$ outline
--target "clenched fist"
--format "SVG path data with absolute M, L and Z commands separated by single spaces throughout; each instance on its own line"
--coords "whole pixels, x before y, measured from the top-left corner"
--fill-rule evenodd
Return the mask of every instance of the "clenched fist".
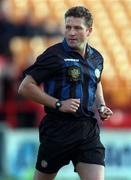
M 104 105 L 100 106 L 100 108 L 98 110 L 101 120 L 103 120 L 103 121 L 108 119 L 109 118 L 113 115 L 113 113 L 110 108 L 109 108 L 105 105 Z
M 64 112 L 72 112 L 72 113 L 77 111 L 80 105 L 80 99 L 76 99 L 70 98 L 72 99 L 68 99 L 60 102 L 62 102 L 62 105 L 59 109 L 59 111 Z

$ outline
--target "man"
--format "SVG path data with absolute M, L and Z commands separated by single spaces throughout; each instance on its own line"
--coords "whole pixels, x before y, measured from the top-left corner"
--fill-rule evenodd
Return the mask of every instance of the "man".
M 28 98 L 45 106 L 45 110 L 47 114 L 41 123 L 39 128 L 40 136 L 40 144 L 36 166 L 36 170 L 34 180 L 53 180 L 60 168 L 72 161 L 76 172 L 77 172 L 82 180 L 104 180 L 104 148 L 100 141 L 99 132 L 97 121 L 94 117 L 93 106 L 95 99 L 101 119 L 104 120 L 111 116 L 112 112 L 105 104 L 101 82 L 100 80 L 103 67 L 103 58 L 99 52 L 87 44 L 87 38 L 92 31 L 92 25 L 93 21 L 91 13 L 84 7 L 77 7 L 73 7 L 65 13 L 65 37 L 62 43 L 60 43 L 48 48 L 43 54 L 39 56 L 34 64 L 25 71 L 26 76 L 19 88 L 19 93 Z M 44 91 L 41 90 L 38 85 L 44 82 Z

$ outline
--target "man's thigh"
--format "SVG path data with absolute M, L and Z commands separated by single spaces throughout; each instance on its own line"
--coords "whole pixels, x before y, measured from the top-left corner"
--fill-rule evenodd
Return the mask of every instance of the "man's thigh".
M 78 173 L 81 179 L 82 180 L 104 180 L 104 167 L 103 165 L 91 164 L 79 162 L 76 166 L 76 170 Z
M 33 180 L 54 180 L 55 177 L 57 173 L 53 173 L 49 174 L 40 172 L 41 171 L 36 170 L 34 176 Z

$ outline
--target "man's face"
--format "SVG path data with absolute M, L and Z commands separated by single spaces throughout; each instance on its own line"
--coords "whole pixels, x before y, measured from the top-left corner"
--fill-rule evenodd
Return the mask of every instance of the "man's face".
M 65 37 L 69 46 L 72 48 L 76 49 L 77 50 L 82 50 L 87 40 L 87 36 L 89 36 L 92 30 L 91 26 L 90 28 L 85 25 L 85 19 L 83 18 L 76 17 L 70 16 L 72 17 L 67 17 L 65 20 Z

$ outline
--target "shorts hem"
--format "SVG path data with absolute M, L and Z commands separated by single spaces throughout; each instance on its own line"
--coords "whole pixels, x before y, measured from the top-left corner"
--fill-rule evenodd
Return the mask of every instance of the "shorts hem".
M 75 166 L 79 163 L 81 162 L 82 163 L 92 164 L 101 165 L 105 167 L 105 163 L 103 162 L 98 162 L 86 161 L 78 161 L 75 165 Z
M 74 166 L 74 172 L 77 172 L 76 167 L 77 164 L 81 162 L 82 163 L 93 164 L 97 165 L 101 165 L 105 167 L 105 163 L 100 163 L 102 162 L 98 163 L 100 162 L 95 162 L 87 161 L 89 162 L 85 161 L 78 161 Z
M 36 167 L 36 171 L 37 170 L 42 173 L 51 174 L 57 173 L 59 170 L 60 169 L 56 170 L 52 170 L 40 169 Z

